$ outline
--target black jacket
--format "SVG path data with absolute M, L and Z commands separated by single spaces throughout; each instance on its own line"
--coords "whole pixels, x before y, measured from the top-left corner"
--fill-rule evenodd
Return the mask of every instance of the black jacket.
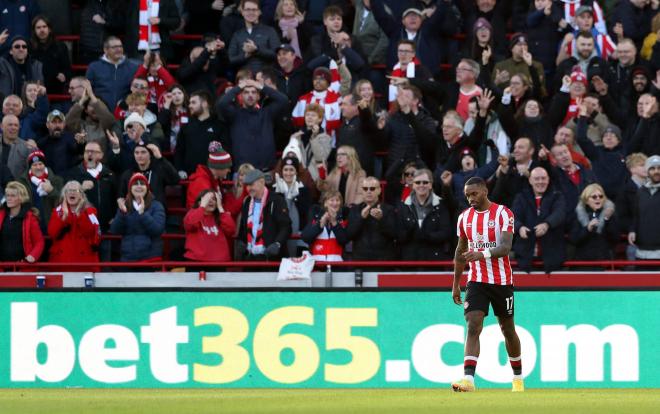
M 307 224 L 303 229 L 301 233 L 301 239 L 307 243 L 311 247 L 314 242 L 321 233 L 322 233 L 323 229 L 320 225 L 320 221 L 326 210 L 321 205 L 313 205 L 309 213 L 309 219 Z M 338 244 L 344 247 L 350 240 L 346 229 L 345 210 L 341 209 L 337 215 L 337 224 L 333 227 L 329 222 L 327 227 L 334 235 Z
M 425 110 L 420 109 L 416 116 L 412 111 L 408 114 L 398 111 L 391 115 L 388 120 L 383 132 L 386 142 L 388 142 L 387 169 L 386 176 L 389 176 L 391 171 L 399 168 L 408 161 L 419 159 L 421 155 L 420 148 L 424 144 L 439 140 L 436 133 L 437 123 Z
M 641 118 L 636 130 L 629 144 L 628 153 L 641 152 L 648 156 L 660 154 L 660 115 L 655 114 L 650 118 Z
M 120 194 L 127 194 L 128 188 L 128 183 L 132 175 L 138 172 L 142 173 L 147 177 L 150 190 L 157 201 L 166 206 L 166 196 L 165 187 L 168 185 L 175 185 L 179 183 L 179 177 L 177 171 L 171 163 L 165 158 L 156 159 L 152 157 L 151 163 L 148 169 L 142 170 L 136 165 L 135 167 L 124 171 L 121 176 L 120 183 Z
M 76 180 L 82 184 L 85 181 L 90 181 L 94 184 L 93 188 L 85 192 L 88 200 L 92 203 L 99 213 L 99 221 L 102 232 L 107 232 L 110 220 L 114 217 L 117 209 L 117 199 L 119 196 L 118 192 L 116 175 L 104 164 L 101 172 L 96 179 L 88 173 L 83 163 L 82 163 L 70 170 L 66 177 L 65 182 L 71 180 Z
M 443 260 L 450 259 L 452 255 L 449 250 L 449 243 L 452 239 L 454 226 L 451 224 L 449 211 L 444 200 L 438 196 L 432 193 L 432 210 L 424 219 L 420 228 L 416 210 L 412 202 L 414 193 L 399 205 L 398 238 L 401 248 L 401 259 L 406 261 L 419 260 Z
M 397 257 L 395 242 L 397 235 L 397 216 L 393 207 L 387 204 L 382 203 L 378 204 L 383 212 L 383 216 L 379 221 L 369 215 L 365 220 L 361 215 L 362 211 L 366 206 L 366 202 L 352 207 L 349 211 L 347 232 L 348 236 L 353 243 L 353 252 L 352 259 L 357 261 L 364 260 L 395 260 Z
M 337 130 L 337 140 L 336 147 L 347 145 L 354 147 L 359 157 L 361 165 L 368 175 L 374 175 L 374 163 L 375 153 L 379 148 L 382 141 L 382 135 L 377 126 L 376 121 L 370 110 L 366 109 L 359 109 L 359 115 L 350 120 L 342 118 L 341 125 Z
M 506 205 L 510 208 L 512 206 L 517 194 L 529 186 L 529 177 L 526 175 L 521 175 L 517 169 L 515 161 L 512 156 L 509 162 L 509 171 L 496 179 L 492 194 L 492 200 L 500 204 Z M 538 161 L 534 160 L 533 159 L 528 169 L 530 172 L 539 165 Z
M 49 94 L 60 94 L 68 92 L 67 88 L 72 75 L 71 63 L 69 57 L 69 51 L 64 43 L 54 41 L 48 44 L 38 44 L 36 48 L 32 48 L 31 53 L 33 58 L 41 62 L 43 66 L 42 68 L 44 83 Z M 63 83 L 56 78 L 59 73 L 64 74 L 66 79 Z
M 166 59 L 171 59 L 175 56 L 170 37 L 170 31 L 176 29 L 180 23 L 180 16 L 174 0 L 160 0 L 158 17 L 160 18 L 160 23 L 158 24 L 160 39 L 161 37 L 160 52 Z M 129 0 L 126 6 L 125 35 L 123 42 L 126 54 L 129 58 L 135 58 L 139 57 L 138 45 L 139 37 L 139 8 L 140 0 Z
M 643 186 L 638 190 L 637 194 L 634 218 L 632 226 L 632 231 L 636 233 L 636 244 L 639 249 L 646 250 L 660 250 L 660 220 L 658 220 L 658 213 L 660 210 L 660 191 L 656 191 L 652 196 L 649 189 Z
M 431 161 L 424 158 L 427 165 L 434 166 L 438 169 L 455 172 L 461 169 L 461 158 L 463 150 L 468 148 L 474 153 L 478 153 L 480 146 L 484 143 L 486 135 L 485 132 L 486 117 L 477 116 L 476 124 L 468 136 L 464 134 L 454 145 L 448 146 L 441 135 L 436 134 L 430 135 L 431 141 L 429 140 L 429 136 L 421 136 L 426 140 L 423 149 L 427 155 L 429 150 L 434 152 L 435 156 L 433 164 L 427 164 Z
M 594 231 L 589 231 L 587 227 L 578 222 L 575 223 L 570 234 L 571 240 L 575 245 L 576 249 L 575 254 L 575 260 L 613 260 L 613 250 L 619 238 L 620 231 L 616 215 L 613 215 L 610 219 L 605 221 L 604 227 L 601 233 Z M 587 205 L 586 210 L 591 218 L 596 218 L 601 212 L 593 212 Z
M 280 194 L 270 191 L 263 210 L 263 240 L 265 248 L 276 242 L 280 243 L 280 249 L 277 257 L 269 257 L 269 259 L 279 259 L 286 250 L 287 245 L 287 241 L 291 234 L 291 221 L 289 217 L 288 210 L 284 197 Z M 247 258 L 247 236 L 248 232 L 247 223 L 250 203 L 252 198 L 248 196 L 244 200 L 241 211 L 241 216 L 237 238 L 237 245 L 236 252 L 238 258 Z
M 42 137 L 36 140 L 37 145 L 45 154 L 47 166 L 51 168 L 54 173 L 61 176 L 65 174 L 74 166 L 79 162 L 85 146 L 79 145 L 75 140 L 73 134 L 67 131 L 63 131 L 60 137 L 55 137 L 48 135 Z
M 566 256 L 564 236 L 566 213 L 566 204 L 561 193 L 549 187 L 541 200 L 540 210 L 537 215 L 536 199 L 530 187 L 526 189 L 516 196 L 512 210 L 515 217 L 515 238 L 513 247 L 518 263 L 518 267 L 524 271 L 530 272 L 535 246 L 537 241 L 533 228 L 538 224 L 546 222 L 549 226 L 548 232 L 539 240 L 545 272 L 559 270 Z M 520 238 L 519 229 L 524 226 L 530 229 L 527 239 Z
M 216 96 L 216 89 L 215 82 L 223 66 L 223 59 L 226 59 L 226 55 L 223 50 L 213 57 L 205 48 L 200 55 L 192 62 L 189 55 L 184 57 L 178 70 L 176 78 L 180 81 L 185 90 L 191 93 L 198 90 L 205 90 L 213 96 Z M 210 66 L 204 72 L 204 67 L 208 61 Z
M 203 121 L 191 116 L 188 123 L 182 126 L 177 137 L 177 144 L 175 154 L 175 160 L 174 164 L 179 171 L 184 170 L 190 175 L 195 171 L 198 164 L 205 164 L 208 159 L 208 147 L 210 142 L 215 140 L 220 142 L 226 151 L 231 153 L 231 141 L 227 138 L 226 129 L 215 116 L 211 115 L 210 117 Z

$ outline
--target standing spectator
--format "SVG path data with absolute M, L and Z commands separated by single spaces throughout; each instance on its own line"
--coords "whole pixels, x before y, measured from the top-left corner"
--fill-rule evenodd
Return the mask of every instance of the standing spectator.
M 215 95 L 215 82 L 221 70 L 221 61 L 225 43 L 219 38 L 206 40 L 203 46 L 194 47 L 186 57 L 182 61 L 177 74 L 177 78 L 188 92 L 193 92 L 203 90 L 212 95 Z
M 161 97 L 176 81 L 166 68 L 161 56 L 159 53 L 146 52 L 144 56 L 144 60 L 143 64 L 139 66 L 134 76 L 137 78 L 145 78 L 148 83 L 148 89 L 144 92 L 147 96 L 147 101 L 148 105 L 159 106 Z
M 646 156 L 640 153 L 633 153 L 626 157 L 626 166 L 629 172 L 628 176 L 622 190 L 617 196 L 615 209 L 620 230 L 625 232 L 630 230 L 634 219 L 638 190 L 647 182 L 648 172 L 645 168 Z M 626 250 L 626 256 L 628 260 L 635 260 L 636 247 L 632 244 L 628 244 Z
M 43 133 L 49 108 L 49 105 L 45 87 L 41 86 L 37 81 L 28 81 L 24 83 L 22 97 L 22 110 L 19 116 L 21 123 L 21 137 L 25 139 L 35 139 Z
M 4 32 L 11 37 L 17 36 L 21 36 L 26 39 L 30 37 L 30 26 L 32 21 L 41 11 L 39 6 L 36 0 L 0 0 L 0 10 L 2 10 L 2 14 L 0 14 L 0 32 Z M 4 44 L 0 43 L 0 55 L 4 55 L 8 50 L 9 44 Z
M 560 3 L 552 0 L 534 0 L 532 8 L 526 16 L 526 32 L 529 38 L 529 50 L 533 56 L 536 56 L 546 72 L 546 76 L 552 78 L 556 64 L 557 46 L 561 42 L 560 31 L 568 27 L 568 22 L 563 19 L 563 14 L 561 8 Z
M 231 89 L 222 97 L 218 103 L 217 109 L 228 122 L 230 130 L 230 139 L 232 143 L 232 154 L 239 164 L 247 162 L 264 171 L 272 168 L 275 160 L 275 140 L 273 126 L 276 118 L 288 103 L 287 97 L 278 91 L 251 79 L 239 81 L 238 86 Z M 270 100 L 268 104 L 260 107 L 259 103 L 262 95 Z M 247 2 L 250 7 L 255 3 Z
M 18 118 L 14 115 L 5 115 L 2 119 L 2 142 L 0 146 L 0 164 L 7 166 L 14 178 L 20 177 L 26 171 L 27 167 L 25 162 L 31 150 L 36 147 L 34 141 L 25 141 L 19 138 L 19 134 L 20 126 Z
M 577 222 L 571 233 L 571 240 L 576 245 L 575 260 L 613 260 L 613 250 L 619 238 L 619 227 L 616 219 L 614 203 L 608 199 L 602 187 L 598 184 L 591 184 L 585 188 L 580 197 L 580 201 L 576 208 Z
M 150 190 L 147 177 L 140 173 L 136 173 L 130 179 L 126 196 L 117 200 L 117 213 L 110 226 L 110 233 L 122 235 L 120 261 L 125 262 L 146 262 L 162 260 L 163 247 L 162 234 L 165 228 L 165 210 L 162 204 L 154 198 Z
M 526 272 L 530 272 L 533 258 L 538 258 L 543 260 L 544 269 L 546 273 L 559 270 L 565 259 L 566 251 L 564 239 L 564 235 L 566 220 L 566 203 L 562 194 L 551 186 L 550 177 L 545 169 L 541 167 L 537 167 L 530 171 L 529 182 L 531 187 L 525 188 L 517 195 L 513 204 L 512 210 L 516 218 L 515 226 L 517 237 L 514 244 L 514 248 L 519 268 Z
M 390 108 L 395 101 L 398 91 L 398 85 L 408 82 L 409 79 L 432 80 L 431 72 L 416 58 L 416 54 L 415 43 L 409 40 L 400 40 L 398 44 L 397 51 L 398 60 L 391 71 L 388 98 Z
M 637 48 L 632 40 L 628 38 L 623 38 L 618 43 L 617 48 L 616 59 L 611 59 L 608 63 L 608 69 L 609 87 L 607 90 L 614 100 L 618 105 L 627 107 L 631 105 L 630 99 L 633 99 L 633 81 L 632 83 L 633 74 L 637 69 L 647 68 L 648 63 L 637 57 Z
M 189 117 L 188 108 L 189 100 L 188 95 L 182 86 L 178 84 L 173 84 L 163 96 L 162 105 L 158 114 L 158 121 L 162 126 L 165 139 L 163 143 L 163 149 L 167 151 L 175 152 L 177 147 L 177 138 L 181 128 L 189 122 Z
M 630 142 L 628 148 L 628 153 L 637 152 L 641 152 L 649 156 L 660 153 L 660 117 L 658 114 L 658 102 L 656 97 L 651 94 L 645 94 L 640 97 L 639 101 L 641 104 L 641 112 L 640 121 Z
M 275 70 L 276 76 L 275 81 L 278 90 L 287 96 L 289 100 L 289 110 L 293 110 L 297 102 L 299 97 L 305 93 L 310 82 L 309 71 L 303 63 L 302 59 L 296 55 L 293 47 L 289 44 L 282 44 L 276 50 L 277 64 Z
M 302 127 L 305 123 L 304 119 L 306 106 L 312 104 L 319 104 L 324 110 L 324 117 L 322 125 L 328 135 L 334 136 L 334 131 L 339 127 L 340 123 L 341 112 L 339 106 L 340 95 L 330 88 L 332 81 L 332 75 L 329 69 L 324 67 L 317 67 L 313 73 L 313 90 L 299 97 L 298 101 L 292 112 L 292 121 L 295 127 Z
M 181 127 L 177 140 L 177 148 L 175 152 L 175 165 L 179 173 L 180 179 L 185 179 L 196 170 L 197 165 L 205 163 L 207 157 L 209 144 L 213 141 L 219 141 L 226 150 L 231 151 L 230 141 L 225 138 L 225 129 L 215 116 L 210 111 L 212 100 L 211 96 L 204 90 L 191 93 L 190 101 L 188 106 L 189 112 L 189 122 Z
M 200 191 L 191 209 L 187 212 L 184 218 L 184 227 L 186 235 L 184 258 L 193 261 L 231 261 L 231 244 L 232 238 L 236 231 L 236 224 L 230 213 L 223 209 L 221 194 L 210 189 Z
M 44 153 L 38 150 L 34 150 L 27 158 L 28 170 L 16 180 L 24 185 L 28 192 L 32 206 L 38 213 L 42 230 L 46 232 L 53 208 L 55 207 L 59 200 L 63 182 L 62 178 L 56 175 L 46 167 L 46 159 Z
M 474 23 L 472 30 L 473 33 L 471 41 L 466 41 L 461 55 L 480 63 L 481 69 L 478 83 L 483 84 L 489 84 L 490 74 L 493 72 L 494 64 L 503 60 L 506 52 L 506 45 L 500 44 L 495 44 L 493 28 L 489 21 L 480 16 Z
M 586 137 L 596 146 L 603 146 L 603 142 L 602 138 L 606 129 L 613 125 L 607 116 L 603 111 L 598 95 L 592 93 L 588 93 L 583 98 L 576 100 L 575 104 L 578 110 L 577 116 L 566 123 L 566 127 L 570 128 L 575 135 L 577 128 L 577 124 L 580 117 L 584 116 L 586 123 Z M 584 115 L 580 112 L 584 109 Z M 585 149 L 579 148 L 583 151 Z
M 278 0 L 275 12 L 275 22 L 277 27 L 281 32 L 280 38 L 282 39 L 283 44 L 290 45 L 297 57 L 303 59 L 302 51 L 306 49 L 310 35 L 308 26 L 304 21 L 305 17 L 299 9 L 296 0 Z
M 174 167 L 167 159 L 163 157 L 157 145 L 150 143 L 146 144 L 141 141 L 137 143 L 132 152 L 135 162 L 133 167 L 122 171 L 120 179 L 120 194 L 125 194 L 127 191 L 127 185 L 132 175 L 139 172 L 147 177 L 149 186 L 155 200 L 164 205 L 166 204 L 166 186 L 175 185 L 179 183 L 179 177 L 177 171 Z
M 454 173 L 445 170 L 439 177 L 436 175 L 435 179 L 440 178 L 443 184 L 448 186 L 453 198 L 459 197 L 456 201 L 458 211 L 463 211 L 469 207 L 467 200 L 462 194 L 466 181 L 475 176 L 481 178 L 486 182 L 493 176 L 500 165 L 507 165 L 508 159 L 507 155 L 498 156 L 498 152 L 496 148 L 493 149 L 493 158 L 479 168 L 478 166 L 475 154 L 466 148 L 463 152 L 461 160 L 462 168 Z
M 165 136 L 161 125 L 158 121 L 157 116 L 147 108 L 147 96 L 140 93 L 136 94 L 132 93 L 126 97 L 126 102 L 128 106 L 126 113 L 127 117 L 134 113 L 138 115 L 145 121 L 145 128 L 148 133 L 150 140 L 161 148 L 164 147 Z M 119 120 L 123 121 L 127 118 Z
M 174 52 L 170 38 L 170 32 L 180 26 L 180 16 L 175 4 L 175 0 L 129 0 L 126 9 L 125 33 L 126 53 L 129 58 L 138 58 L 140 54 L 150 51 L 161 54 L 167 59 L 174 58 Z
M 381 188 L 379 180 L 375 177 L 370 176 L 363 179 L 361 183 L 364 199 L 362 203 L 353 206 L 350 210 L 348 217 L 348 225 L 346 229 L 348 237 L 353 242 L 352 260 L 360 261 L 365 260 L 395 260 L 397 256 L 394 242 L 397 237 L 397 216 L 393 206 L 380 201 Z
M 350 241 L 346 229 L 347 223 L 343 209 L 343 199 L 341 193 L 335 190 L 330 190 L 322 194 L 321 201 L 321 205 L 313 206 L 310 212 L 310 220 L 303 230 L 301 236 L 304 241 L 311 246 L 311 252 L 315 260 L 336 262 L 343 261 L 343 256 L 344 246 Z
M 82 189 L 85 193 L 87 199 L 97 208 L 101 231 L 104 233 L 108 230 L 110 221 L 114 217 L 117 206 L 116 201 L 118 192 L 117 189 L 117 181 L 114 173 L 105 165 L 101 162 L 104 157 L 103 148 L 100 143 L 92 141 L 85 144 L 83 161 L 77 166 L 71 169 L 68 174 L 67 180 L 75 180 L 82 184 Z M 102 256 L 103 261 L 110 259 L 108 244 L 107 252 L 107 256 Z M 103 253 L 103 245 L 101 250 Z
M 87 262 L 95 263 L 99 261 L 98 247 L 100 243 L 100 231 L 97 211 L 87 199 L 80 183 L 76 181 L 69 181 L 64 186 L 59 204 L 53 209 L 48 226 L 48 234 L 53 242 L 49 252 L 49 262 L 56 263 Z M 85 269 L 78 267 L 60 268 L 61 271 L 66 270 L 76 272 L 85 271 Z M 95 267 L 90 269 L 90 271 L 96 271 Z
M 129 92 L 131 83 L 138 66 L 124 55 L 123 45 L 121 40 L 114 36 L 110 36 L 104 42 L 104 55 L 99 59 L 91 63 L 88 68 L 86 74 L 96 95 L 106 104 L 108 108 L 114 108 L 120 100 L 124 98 Z
M 123 26 L 125 22 L 125 2 L 113 0 L 97 0 L 93 1 L 86 1 L 80 16 L 80 59 L 82 63 L 88 64 L 96 60 L 103 55 L 104 49 L 104 41 L 109 35 L 123 33 Z
M 452 236 L 450 214 L 446 201 L 433 192 L 433 175 L 430 170 L 423 168 L 415 171 L 413 182 L 413 189 L 409 196 L 399 205 L 399 220 L 398 225 L 399 233 L 397 240 L 401 245 L 401 259 L 406 261 L 417 260 L 445 260 L 450 258 L 449 246 Z
M 67 83 L 71 78 L 71 63 L 69 57 L 69 51 L 65 44 L 55 40 L 54 34 L 49 19 L 43 15 L 39 15 L 32 20 L 32 34 L 31 38 L 32 54 L 33 58 L 42 63 L 43 70 L 44 85 L 51 94 L 60 94 L 65 92 Z
M 493 191 L 493 200 L 500 204 L 508 206 L 512 206 L 516 196 L 526 185 L 529 180 L 530 172 L 539 165 L 534 156 L 536 149 L 534 142 L 528 137 L 522 136 L 515 141 L 513 147 L 512 156 L 507 163 L 498 167 L 496 174 L 496 182 Z
M 468 2 L 456 2 L 460 5 L 463 4 L 462 14 L 464 17 L 464 33 L 470 33 L 477 19 L 482 18 L 489 22 L 493 29 L 494 44 L 506 45 L 506 33 L 507 23 L 510 6 L 507 7 L 506 1 L 498 0 L 477 0 Z M 472 40 L 469 36 L 467 42 Z
M 312 205 L 312 197 L 310 189 L 300 180 L 299 173 L 302 167 L 298 159 L 294 157 L 285 157 L 281 165 L 280 171 L 276 172 L 273 187 L 275 192 L 282 194 L 287 204 L 291 224 L 292 234 L 300 234 L 306 223 L 308 223 L 307 217 Z M 290 257 L 299 257 L 303 249 L 308 246 L 301 240 L 287 240 L 287 250 Z
M 654 17 L 658 12 L 658 4 L 647 0 L 620 0 L 617 3 L 610 17 L 613 28 L 612 32 L 618 36 L 619 45 L 624 35 L 632 40 L 637 47 L 641 47 L 645 36 L 651 31 L 651 23 Z
M 259 18 L 261 14 L 258 0 L 241 0 L 239 4 L 239 9 L 243 17 L 245 26 L 234 33 L 231 39 L 228 51 L 229 60 L 232 65 L 238 69 L 244 67 L 250 68 L 254 74 L 265 65 L 272 64 L 275 60 L 275 49 L 280 43 L 278 35 L 272 27 L 259 23 Z
M 245 175 L 244 182 L 248 189 L 249 195 L 244 201 L 241 212 L 241 216 L 236 245 L 236 255 L 239 260 L 279 260 L 282 256 L 288 239 L 291 233 L 291 222 L 285 200 L 282 195 L 269 190 L 266 186 L 264 173 L 257 169 L 248 171 Z
M 343 95 L 340 105 L 342 113 L 342 120 L 341 125 L 337 130 L 337 138 L 336 142 L 337 146 L 342 146 L 346 145 L 354 147 L 360 157 L 360 162 L 368 175 L 373 175 L 374 171 L 374 163 L 375 153 L 378 148 L 382 146 L 382 137 L 375 118 L 369 108 L 368 101 L 364 100 L 353 94 Z
M 629 229 L 628 240 L 629 244 L 636 246 L 637 249 L 635 254 L 637 259 L 650 260 L 656 260 L 660 259 L 660 231 L 659 220 L 657 220 L 657 215 L 660 208 L 660 193 L 657 192 L 660 187 L 660 156 L 654 155 L 645 160 L 645 168 L 648 173 L 648 180 L 644 185 L 640 187 L 637 193 L 636 204 L 633 213 L 633 222 Z
M 559 49 L 556 60 L 557 66 L 568 57 L 575 56 L 579 53 L 577 37 L 580 37 L 581 32 L 586 39 L 586 34 L 590 34 L 595 43 L 598 47 L 594 49 L 595 55 L 606 61 L 616 49 L 616 44 L 606 32 L 604 20 L 600 19 L 599 24 L 602 30 L 594 27 L 593 7 L 582 5 L 577 8 L 574 19 L 564 19 L 569 22 L 574 21 L 573 27 L 574 31 L 567 33 L 564 37 Z M 571 4 L 565 2 L 565 9 L 571 7 Z
M 464 121 L 469 117 L 469 102 L 472 97 L 479 96 L 483 93 L 482 88 L 475 83 L 480 75 L 480 65 L 476 62 L 470 59 L 461 59 L 456 68 L 456 79 L 457 88 L 451 88 L 446 99 L 446 107 L 455 109 Z
M 39 81 L 43 83 L 44 79 L 43 74 L 43 66 L 41 62 L 32 58 L 28 52 L 29 45 L 26 37 L 20 36 L 14 36 L 10 43 L 9 56 L 0 58 L 0 93 L 4 97 L 13 94 L 21 96 L 24 82 L 29 81 Z
M 68 172 L 79 160 L 81 154 L 84 146 L 78 144 L 75 140 L 73 134 L 65 130 L 65 115 L 60 111 L 56 109 L 48 114 L 46 123 L 47 133 L 36 141 L 37 145 L 43 152 L 47 161 L 47 166 L 52 169 L 55 174 L 61 176 Z
M 386 64 L 386 59 L 389 41 L 387 36 L 379 26 L 375 19 L 370 0 L 355 0 L 355 17 L 352 29 L 352 35 L 361 45 L 364 51 L 367 52 L 366 59 L 369 66 Z
M 4 202 L 0 209 L 0 262 L 24 262 L 33 263 L 39 260 L 43 252 L 45 245 L 44 237 L 39 225 L 39 221 L 36 213 L 32 208 L 27 190 L 25 186 L 15 181 L 10 181 L 4 190 L 5 198 Z
M 66 128 L 69 132 L 73 133 L 76 140 L 80 145 L 86 142 L 99 142 L 105 149 L 107 141 L 105 131 L 113 129 L 115 122 L 115 118 L 106 105 L 93 92 L 90 82 L 86 80 L 82 83 L 82 96 L 72 106 L 66 116 Z
M 121 121 L 127 116 L 127 112 L 129 112 L 128 105 L 126 101 L 128 97 L 133 94 L 141 94 L 145 95 L 148 93 L 149 85 L 146 78 L 136 76 L 131 82 L 130 89 L 130 94 L 118 102 L 118 103 L 114 109 L 114 115 L 117 120 Z M 148 105 L 149 110 L 152 112 L 157 112 L 158 107 L 154 104 L 152 105 Z
M 366 177 L 366 173 L 362 168 L 357 154 L 354 148 L 350 146 L 342 146 L 337 149 L 335 166 L 325 180 L 319 181 L 318 188 L 322 193 L 331 190 L 339 191 L 345 204 L 349 208 L 356 204 L 360 204 L 363 200 L 363 196 L 360 185 L 362 179 Z
M 108 159 L 108 164 L 118 175 L 122 172 L 135 167 L 134 149 L 139 145 L 145 146 L 147 143 L 151 143 L 144 119 L 135 113 L 131 113 L 124 121 L 124 132 L 119 138 L 114 131 L 107 131 L 107 136 L 110 148 L 112 153 Z
M 546 95 L 545 86 L 545 74 L 543 65 L 539 62 L 534 60 L 532 55 L 528 49 L 528 40 L 527 35 L 520 33 L 515 33 L 512 37 L 510 42 L 511 58 L 501 61 L 494 66 L 493 82 L 498 88 L 505 89 L 514 75 L 524 75 L 528 79 L 532 79 L 532 83 L 536 88 L 540 87 L 540 91 L 535 91 L 540 98 Z

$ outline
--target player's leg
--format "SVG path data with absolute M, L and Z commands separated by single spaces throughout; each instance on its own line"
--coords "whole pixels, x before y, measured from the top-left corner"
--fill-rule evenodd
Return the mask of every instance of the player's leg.
M 500 328 L 505 340 L 505 344 L 513 372 L 513 391 L 523 391 L 524 387 L 522 379 L 521 347 L 519 338 L 515 329 L 514 312 L 513 288 L 509 286 L 493 286 L 492 304 L 494 312 L 497 317 Z

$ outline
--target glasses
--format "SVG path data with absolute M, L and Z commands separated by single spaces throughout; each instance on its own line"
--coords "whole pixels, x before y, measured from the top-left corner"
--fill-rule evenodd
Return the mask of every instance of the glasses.
M 430 184 L 430 181 L 426 180 L 421 180 L 417 181 L 412 182 L 416 185 L 426 185 Z
M 84 86 L 82 85 L 76 85 L 72 86 L 69 86 L 68 90 L 73 90 L 78 88 L 82 88 Z
M 121 44 L 118 44 L 114 45 L 109 45 L 108 48 L 111 49 L 116 49 L 123 48 L 123 45 Z
M 143 90 L 143 89 L 147 89 L 148 87 L 148 86 L 140 84 L 135 84 L 131 86 L 133 87 L 132 88 Z
M 26 49 L 29 47 L 25 44 L 16 44 L 12 46 L 14 50 L 15 49 Z
M 81 191 L 77 189 L 68 189 L 64 192 L 67 194 L 69 194 L 80 193 Z
M 404 175 L 406 177 L 413 177 L 415 172 L 413 171 L 409 172 L 405 172 Z
M 348 154 L 346 153 L 337 153 L 336 155 L 337 157 L 342 156 L 348 156 Z
M 362 187 L 362 190 L 366 192 L 375 192 L 377 188 L 378 187 Z
M 598 194 L 594 194 L 589 197 L 591 199 L 603 199 L 604 197 L 604 195 Z

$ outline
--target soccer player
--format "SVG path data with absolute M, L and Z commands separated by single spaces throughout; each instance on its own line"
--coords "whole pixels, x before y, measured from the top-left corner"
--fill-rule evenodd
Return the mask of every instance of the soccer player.
M 493 203 L 488 199 L 488 191 L 485 181 L 479 177 L 473 177 L 465 182 L 464 193 L 470 207 L 459 216 L 457 226 L 459 240 L 454 259 L 455 264 L 452 294 L 455 303 L 464 305 L 464 313 L 467 324 L 467 334 L 464 357 L 464 378 L 452 384 L 452 389 L 457 392 L 466 392 L 475 391 L 474 375 L 480 350 L 479 336 L 483 327 L 483 322 L 491 304 L 505 339 L 506 347 L 513 373 L 512 392 L 525 391 L 522 377 L 521 348 L 514 322 L 514 304 L 512 272 L 508 256 L 512 246 L 514 226 L 514 217 L 512 212 L 504 206 Z M 465 300 L 461 301 L 460 282 L 466 263 L 470 265 Z

